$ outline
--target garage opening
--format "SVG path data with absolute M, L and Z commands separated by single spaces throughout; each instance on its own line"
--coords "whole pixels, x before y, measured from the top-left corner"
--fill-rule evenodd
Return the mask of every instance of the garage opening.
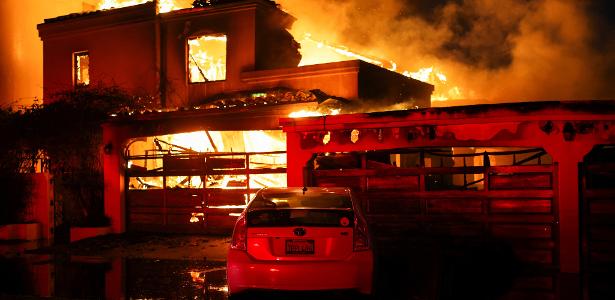
M 265 187 L 286 187 L 286 151 L 285 135 L 279 130 L 262 130 L 260 131 L 199 131 L 133 139 L 126 148 L 127 221 L 129 230 L 158 231 L 166 231 L 227 232 L 231 230 L 236 218 L 253 194 L 259 189 Z
M 581 175 L 581 198 L 582 212 L 581 219 L 582 233 L 583 265 L 588 293 L 590 298 L 609 299 L 615 298 L 615 292 L 611 286 L 615 279 L 615 232 L 615 145 L 602 145 L 594 148 L 585 158 L 580 169 Z
M 378 151 L 364 151 L 315 154 L 307 167 L 311 171 L 309 181 L 313 186 L 347 186 L 353 188 L 360 198 L 376 237 L 382 246 L 405 249 L 402 244 L 412 248 L 439 237 L 449 241 L 461 238 L 464 242 L 481 241 L 492 239 L 501 240 L 511 244 L 517 257 L 525 263 L 553 266 L 557 264 L 557 227 L 556 223 L 557 207 L 554 197 L 554 168 L 551 157 L 541 148 L 442 147 L 438 148 L 409 148 Z

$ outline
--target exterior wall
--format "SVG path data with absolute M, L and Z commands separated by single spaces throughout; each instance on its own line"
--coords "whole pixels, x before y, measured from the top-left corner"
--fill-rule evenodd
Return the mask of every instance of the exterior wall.
M 183 106 L 211 95 L 231 90 L 241 89 L 240 73 L 245 70 L 253 70 L 255 62 L 255 5 L 245 5 L 239 7 L 214 9 L 208 10 L 197 9 L 186 11 L 171 12 L 167 16 L 163 16 L 164 50 L 167 83 L 166 100 L 166 107 L 172 107 Z M 227 35 L 227 67 L 226 80 L 213 82 L 199 83 L 190 83 L 187 75 L 188 63 L 186 56 L 187 51 L 187 39 L 193 37 L 208 33 L 221 33 Z
M 430 100 L 433 86 L 404 76 L 359 60 L 346 61 L 273 70 L 261 70 L 241 73 L 243 81 L 253 89 L 264 89 L 278 87 L 286 87 L 294 89 L 318 89 L 330 95 L 345 98 L 351 100 L 362 100 L 372 108 L 377 108 L 412 100 L 417 107 L 430 107 Z
M 28 175 L 32 181 L 33 190 L 29 200 L 29 204 L 25 212 L 23 223 L 17 224 L 11 224 L 0 226 L 0 240 L 37 240 L 41 239 L 52 240 L 53 236 L 52 225 L 53 227 L 53 187 L 50 182 L 51 177 L 49 173 L 34 173 Z
M 346 61 L 339 62 L 282 69 L 272 70 L 263 70 L 241 73 L 242 80 L 253 89 L 265 89 L 277 87 L 285 87 L 295 89 L 319 89 L 327 94 L 350 99 L 355 99 L 359 98 L 359 83 L 360 61 Z
M 73 53 L 83 51 L 89 51 L 90 61 L 90 84 L 117 85 L 138 96 L 155 96 L 157 89 L 156 68 L 155 35 L 153 13 L 153 5 L 144 5 L 127 9 L 114 11 L 103 16 L 101 12 L 95 12 L 91 18 L 79 18 L 62 21 L 54 21 L 39 25 L 39 31 L 43 44 L 43 72 L 44 98 L 48 101 L 52 100 L 55 93 L 73 88 Z
M 33 185 L 34 188 L 32 196 L 32 211 L 33 213 L 32 220 L 40 224 L 41 226 L 41 238 L 49 240 L 54 238 L 52 229 L 54 220 L 53 201 L 53 187 L 51 183 L 51 175 L 48 173 L 37 173 L 32 175 Z
M 431 95 L 434 89 L 432 85 L 410 78 L 398 73 L 389 71 L 380 67 L 370 64 L 364 62 L 360 62 L 361 70 L 358 84 L 360 97 L 363 99 L 373 100 L 383 106 L 390 105 L 411 100 L 413 101 L 414 106 L 422 108 L 431 107 Z

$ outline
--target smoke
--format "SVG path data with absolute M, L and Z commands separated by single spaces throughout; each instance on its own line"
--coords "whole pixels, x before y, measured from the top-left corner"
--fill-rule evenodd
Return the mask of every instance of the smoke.
M 325 40 L 330 43 L 345 45 L 357 52 L 393 60 L 398 63 L 398 71 L 415 71 L 421 68 L 434 66 L 448 76 L 448 82 L 460 87 L 462 96 L 480 102 L 568 99 L 600 99 L 615 98 L 615 85 L 611 84 L 615 63 L 615 41 L 611 16 L 601 13 L 610 5 L 608 0 L 594 1 L 562 0 L 424 0 L 420 1 L 388 0 L 314 0 L 310 1 L 278 0 L 282 7 L 298 19 L 292 30 L 298 41 L 307 31 L 316 39 Z

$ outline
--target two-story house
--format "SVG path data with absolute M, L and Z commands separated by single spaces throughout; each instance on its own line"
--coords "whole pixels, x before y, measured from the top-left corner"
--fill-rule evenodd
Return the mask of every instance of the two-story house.
M 53 101 L 53 93 L 86 85 L 116 85 L 139 97 L 148 97 L 158 102 L 161 109 L 150 113 L 117 116 L 104 126 L 105 215 L 110 216 L 114 232 L 124 232 L 127 228 L 149 230 L 228 229 L 251 193 L 263 186 L 286 185 L 286 142 L 277 119 L 295 111 L 312 111 L 324 105 L 333 110 L 346 106 L 357 112 L 398 103 L 409 103 L 413 107 L 429 107 L 433 86 L 358 60 L 297 67 L 301 58 L 298 44 L 288 32 L 295 19 L 279 8 L 273 1 L 261 0 L 226 1 L 215 5 L 159 13 L 153 2 L 124 8 L 69 15 L 46 20 L 38 28 L 44 47 L 44 93 L 46 101 Z

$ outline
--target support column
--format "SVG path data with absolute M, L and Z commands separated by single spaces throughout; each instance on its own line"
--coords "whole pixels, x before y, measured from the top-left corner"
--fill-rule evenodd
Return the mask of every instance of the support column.
M 559 234 L 559 254 L 560 272 L 567 273 L 580 273 L 580 206 L 579 173 L 579 165 L 583 160 L 584 156 L 593 148 L 594 144 L 585 142 L 571 142 L 552 143 L 544 146 L 545 150 L 551 155 L 556 166 L 555 171 L 555 176 L 556 198 L 558 210 Z
M 124 139 L 121 130 L 111 125 L 103 125 L 103 148 L 102 153 L 104 184 L 104 204 L 105 216 L 109 218 L 111 229 L 113 233 L 124 233 L 126 229 L 125 194 L 124 187 L 124 164 L 122 156 L 123 146 Z
M 105 299 L 126 299 L 125 290 L 125 286 L 124 281 L 126 274 L 126 268 L 124 258 L 116 258 L 110 263 L 111 267 L 105 274 Z
M 563 159 L 558 159 L 556 168 L 557 176 L 557 192 L 559 229 L 560 259 L 560 271 L 566 273 L 576 273 L 580 272 L 580 224 L 579 179 L 579 170 L 578 166 L 583 157 L 578 158 L 571 156 Z
M 555 188 L 558 211 L 557 219 L 558 223 L 559 257 L 560 274 L 558 276 L 558 291 L 559 299 L 579 299 L 581 295 L 580 268 L 581 270 L 580 213 L 579 165 L 585 156 L 593 147 L 594 143 L 575 141 L 552 143 L 543 147 L 551 155 L 556 166 L 555 171 Z
M 303 150 L 301 147 L 301 138 L 300 133 L 294 132 L 287 132 L 287 186 L 292 187 L 299 187 L 304 185 L 304 168 L 306 164 L 311 157 L 313 152 Z

